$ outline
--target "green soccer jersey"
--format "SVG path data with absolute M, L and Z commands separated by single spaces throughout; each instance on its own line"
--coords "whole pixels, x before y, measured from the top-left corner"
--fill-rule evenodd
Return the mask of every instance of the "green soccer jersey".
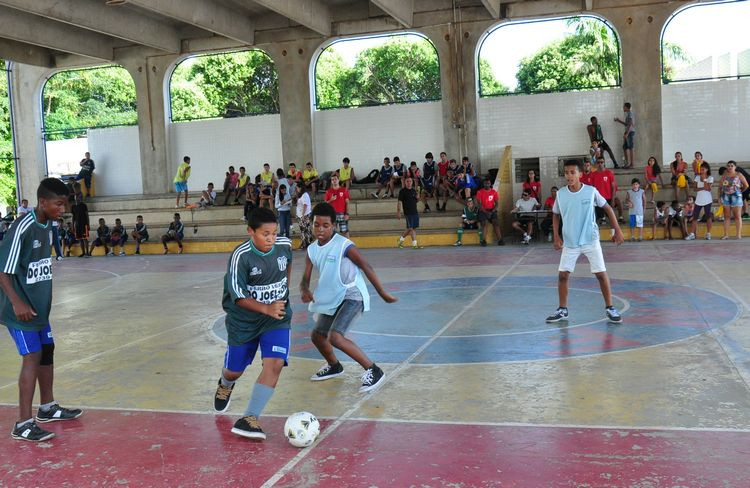
M 478 219 L 477 214 L 477 206 L 476 208 L 475 206 L 473 210 L 466 206 L 465 206 L 463 210 L 463 214 L 462 215 L 463 219 L 470 221 L 475 221 Z
M 0 264 L 2 271 L 10 276 L 13 288 L 20 298 L 30 305 L 37 315 L 28 322 L 22 322 L 17 319 L 10 300 L 4 293 L 0 292 L 0 320 L 3 324 L 17 329 L 34 331 L 44 329 L 48 324 L 52 298 L 52 267 L 51 258 L 52 228 L 49 221 L 45 226 L 37 222 L 35 212 L 32 211 L 14 222 L 0 243 Z
M 251 239 L 236 248 L 231 255 L 224 281 L 222 304 L 224 310 L 227 314 L 225 322 L 228 334 L 228 345 L 240 345 L 251 341 L 269 330 L 291 328 L 292 313 L 288 298 L 289 294 L 288 272 L 292 259 L 292 241 L 285 237 L 278 237 L 274 246 L 268 253 L 263 253 L 256 248 Z M 236 301 L 245 298 L 251 298 L 266 305 L 278 301 L 286 301 L 286 315 L 281 321 L 267 315 L 250 311 L 236 305 Z

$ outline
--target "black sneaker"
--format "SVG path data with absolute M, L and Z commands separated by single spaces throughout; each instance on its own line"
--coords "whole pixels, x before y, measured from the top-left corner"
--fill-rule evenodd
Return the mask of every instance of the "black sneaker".
M 546 318 L 546 323 L 553 323 L 568 319 L 568 309 L 563 307 L 559 307 L 554 314 L 551 315 Z
M 311 381 L 321 381 L 337 377 L 343 374 L 344 369 L 340 362 L 336 362 L 338 364 L 334 365 L 327 364 L 322 367 L 313 375 L 310 378 Z
M 486 247 L 487 245 L 486 241 L 481 239 L 480 244 L 482 247 Z
M 44 430 L 37 426 L 35 422 L 32 421 L 24 424 L 13 429 L 11 435 L 12 438 L 18 440 L 23 440 L 37 442 L 45 441 L 55 437 L 55 433 Z
M 505 244 L 503 240 L 504 239 L 500 239 L 497 241 L 497 245 L 500 246 L 504 246 Z
M 224 412 L 229 408 L 231 394 L 234 388 L 234 384 L 228 387 L 223 385 L 220 378 L 218 385 L 215 395 L 214 400 L 214 410 L 217 412 Z
M 611 306 L 606 308 L 606 315 L 609 321 L 613 323 L 621 323 L 622 321 L 622 317 L 619 312 L 614 306 Z
M 359 390 L 360 393 L 368 392 L 378 387 L 382 384 L 382 380 L 385 376 L 383 371 L 377 365 L 373 364 L 373 366 L 366 370 L 362 375 L 362 385 Z
M 44 423 L 48 422 L 70 420 L 76 419 L 82 415 L 82 409 L 69 409 L 56 404 L 46 411 L 39 409 L 36 415 L 36 421 Z
M 265 440 L 266 436 L 259 424 L 257 418 L 254 416 L 246 416 L 237 420 L 231 430 L 232 433 L 244 437 L 254 439 Z

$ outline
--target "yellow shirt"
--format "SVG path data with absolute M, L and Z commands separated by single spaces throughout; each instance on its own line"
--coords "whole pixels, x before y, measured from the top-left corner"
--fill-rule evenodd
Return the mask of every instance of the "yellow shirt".
M 182 162 L 178 168 L 177 173 L 173 181 L 175 183 L 183 183 L 187 181 L 190 175 L 190 171 L 191 167 L 188 163 Z
M 347 181 L 351 178 L 351 174 L 352 168 L 341 167 L 339 171 L 339 178 L 341 182 L 343 182 Z
M 269 185 L 272 183 L 273 177 L 273 173 L 270 171 L 266 172 L 264 171 L 260 173 L 261 177 L 261 179 L 265 184 Z
M 313 168 L 313 169 L 308 171 L 306 168 L 303 172 L 303 180 L 307 181 L 318 177 L 318 172 Z
M 248 179 L 248 175 L 246 173 L 245 175 L 241 175 L 238 180 L 238 187 L 241 188 L 245 187 L 247 184 Z

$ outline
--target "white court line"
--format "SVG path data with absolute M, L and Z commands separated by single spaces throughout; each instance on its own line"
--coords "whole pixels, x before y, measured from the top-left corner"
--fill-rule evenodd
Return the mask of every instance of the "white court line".
M 750 306 L 735 292 L 733 288 L 728 285 L 722 278 L 706 265 L 703 261 L 699 261 L 699 264 L 721 284 L 735 299 L 739 303 L 744 307 L 745 311 L 750 311 Z
M 512 265 L 470 302 L 465 305 L 454 317 L 407 358 L 402 362 L 388 375 L 381 380 L 382 385 L 365 395 L 322 432 L 314 445 L 301 451 L 289 461 L 261 486 L 261 488 L 270 488 L 276 485 L 280 479 L 288 473 L 327 437 L 331 434 L 356 412 L 362 405 L 391 380 L 396 377 L 408 367 L 410 363 L 429 347 L 434 341 L 459 320 L 462 315 L 469 310 L 503 279 L 515 269 L 533 249 L 532 247 L 525 253 Z
M 142 337 L 138 339 L 107 350 L 96 353 L 87 357 L 78 359 L 74 361 L 55 367 L 56 372 L 74 367 L 79 364 L 87 362 L 97 358 L 105 354 L 109 354 L 116 351 L 126 348 L 139 343 L 145 342 L 171 332 L 194 325 L 204 321 L 213 321 L 225 312 L 210 314 L 183 324 L 170 328 L 148 336 Z M 0 390 L 17 385 L 17 380 L 12 383 L 0 386 Z
M 54 307 L 84 298 L 88 298 L 92 296 L 103 292 L 112 287 L 117 285 L 122 279 L 122 275 L 108 270 L 97 269 L 93 268 L 76 268 L 76 270 L 82 270 L 99 272 L 111 274 L 116 278 L 115 281 L 104 287 L 96 290 L 83 296 L 77 296 L 57 302 L 52 303 L 51 307 Z M 90 281 L 85 284 L 91 283 Z
M 704 427 L 659 426 L 651 425 L 611 425 L 589 424 L 553 424 L 501 421 L 473 421 L 414 419 L 355 417 L 350 417 L 346 420 L 361 422 L 437 425 L 507 427 L 549 428 L 560 429 L 622 430 L 663 431 L 750 433 L 750 428 Z M 97 406 L 75 405 L 83 410 L 146 413 L 183 414 L 209 416 L 213 417 L 217 416 L 236 417 L 236 413 L 207 411 L 166 409 L 158 409 Z M 281 419 L 289 417 L 285 414 L 264 414 L 262 416 Z M 0 402 L 0 407 L 18 407 L 15 403 Z M 328 420 L 336 420 L 336 416 L 315 416 L 319 419 Z

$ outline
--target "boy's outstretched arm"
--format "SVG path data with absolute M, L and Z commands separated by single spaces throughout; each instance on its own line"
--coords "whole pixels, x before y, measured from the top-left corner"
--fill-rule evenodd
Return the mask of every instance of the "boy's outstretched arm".
M 346 252 L 346 256 L 358 267 L 362 270 L 367 278 L 372 284 L 382 299 L 389 304 L 398 301 L 398 298 L 388 293 L 383 287 L 374 270 L 361 254 L 356 247 L 350 246 Z
M 11 282 L 8 274 L 4 273 L 0 273 L 0 288 L 10 301 L 12 305 L 14 313 L 19 320 L 23 322 L 27 322 L 31 321 L 33 317 L 37 315 L 31 306 L 21 299 L 14 289 Z
M 300 287 L 301 297 L 303 303 L 308 303 L 313 301 L 313 295 L 309 288 L 313 265 L 308 255 L 306 255 L 306 264 L 304 273 L 300 283 Z

